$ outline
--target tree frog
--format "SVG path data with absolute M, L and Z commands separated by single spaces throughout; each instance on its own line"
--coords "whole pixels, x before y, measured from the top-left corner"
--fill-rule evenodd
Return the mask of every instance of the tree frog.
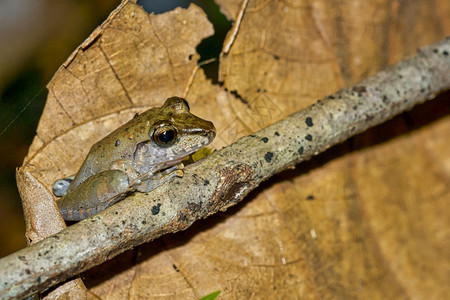
M 215 138 L 215 128 L 212 122 L 200 118 L 190 113 L 190 107 L 185 99 L 177 97 L 172 97 L 167 99 L 162 106 L 150 109 L 138 115 L 93 145 L 80 169 L 74 176 L 58 180 L 53 184 L 53 194 L 63 197 L 56 202 L 64 219 L 74 221 L 81 220 L 102 210 L 121 200 L 128 194 L 135 192 L 147 192 L 157 187 L 172 177 L 182 177 L 184 165 L 181 161 L 191 154 L 210 143 Z

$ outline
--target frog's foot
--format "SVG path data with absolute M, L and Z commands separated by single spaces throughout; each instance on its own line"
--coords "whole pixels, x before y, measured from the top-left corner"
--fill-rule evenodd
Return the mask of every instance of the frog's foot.
M 184 164 L 182 163 L 178 163 L 175 165 L 162 164 L 158 166 L 154 166 L 153 168 L 146 172 L 136 177 L 131 178 L 130 182 L 131 182 L 130 186 L 136 186 L 144 182 L 144 181 L 155 180 L 161 180 L 163 176 L 164 176 L 168 174 L 177 170 L 183 170 L 184 168 Z
M 183 177 L 184 173 L 183 171 L 184 165 L 181 163 L 173 166 L 155 174 L 152 171 L 152 175 L 148 178 L 148 174 L 146 174 L 140 178 L 132 182 L 130 186 L 134 186 L 137 191 L 142 192 L 147 192 L 152 190 L 174 177 Z
M 61 179 L 57 180 L 54 182 L 52 190 L 54 195 L 58 197 L 61 197 L 66 195 L 67 194 L 67 190 L 71 183 L 75 177 L 75 175 L 74 175 Z

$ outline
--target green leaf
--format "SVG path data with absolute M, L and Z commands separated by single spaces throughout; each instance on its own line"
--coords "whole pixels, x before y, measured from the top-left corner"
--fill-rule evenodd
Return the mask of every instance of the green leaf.
M 220 293 L 220 291 L 216 291 L 199 299 L 200 300 L 215 300 L 218 296 Z

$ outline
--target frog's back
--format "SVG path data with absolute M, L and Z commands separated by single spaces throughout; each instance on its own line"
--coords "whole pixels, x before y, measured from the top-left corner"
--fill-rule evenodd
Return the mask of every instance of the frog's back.
M 132 160 L 136 147 L 136 145 L 149 139 L 148 132 L 150 126 L 153 122 L 153 116 L 158 115 L 157 108 L 153 108 L 135 117 L 125 124 L 114 131 L 92 146 L 86 158 L 70 186 L 69 191 L 75 188 L 88 178 L 102 171 L 109 170 L 114 162 L 121 159 L 126 160 Z

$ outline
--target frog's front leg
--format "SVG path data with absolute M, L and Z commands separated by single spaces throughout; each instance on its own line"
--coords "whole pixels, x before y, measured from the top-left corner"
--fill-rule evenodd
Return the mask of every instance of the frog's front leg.
M 150 174 L 148 173 L 140 177 L 135 179 L 134 181 L 130 182 L 130 186 L 134 186 L 137 191 L 144 193 L 155 189 L 172 178 L 175 177 L 183 177 L 184 173 L 183 170 L 184 166 L 182 162 L 173 166 L 162 171 L 161 172 L 162 166 L 156 170 L 152 170 Z
M 155 185 L 155 188 L 170 178 L 175 176 L 182 177 L 184 173 L 182 171 L 184 167 L 183 163 L 179 163 L 171 167 L 166 163 L 162 163 L 158 165 L 149 166 L 137 164 L 129 160 L 124 159 L 120 159 L 113 162 L 110 167 L 113 170 L 120 170 L 127 174 L 129 178 L 130 183 L 130 187 L 135 187 L 140 185 L 147 181 L 160 181 L 161 183 Z M 147 192 L 154 188 L 148 187 L 150 188 L 143 188 L 142 191 Z M 173 174 L 170 173 L 177 170 L 179 170 Z M 139 187 L 137 191 L 141 191 Z
M 117 159 L 119 160 L 115 160 L 110 166 L 110 170 L 119 170 L 125 173 L 128 177 L 130 181 L 130 182 L 139 177 L 140 175 L 136 170 L 131 160 L 123 159 Z
M 100 172 L 90 177 L 66 195 L 57 201 L 61 214 L 65 220 L 72 221 L 78 221 L 97 213 L 101 211 L 124 198 L 129 189 L 130 183 L 128 175 L 120 170 L 105 170 L 107 171 Z

